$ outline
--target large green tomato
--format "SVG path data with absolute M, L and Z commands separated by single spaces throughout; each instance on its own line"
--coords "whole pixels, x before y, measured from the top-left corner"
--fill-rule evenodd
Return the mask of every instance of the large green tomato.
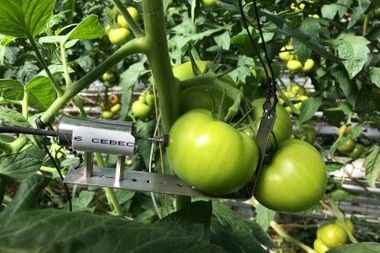
M 292 212 L 303 211 L 318 203 L 325 191 L 326 185 L 326 177 L 325 164 L 319 152 L 311 145 L 304 141 L 293 139 L 283 142 L 280 146 L 279 150 L 274 154 L 270 163 L 263 166 L 259 176 L 254 195 L 261 204 L 276 211 L 287 211 Z
M 317 238 L 321 240 L 326 246 L 332 248 L 332 247 L 336 247 L 342 245 L 346 243 L 348 239 L 348 237 L 344 229 L 339 225 L 335 223 L 330 223 L 318 228 L 317 233 Z
M 231 126 L 223 122 L 215 120 L 209 111 L 200 109 L 194 109 L 181 116 L 174 124 L 169 133 L 170 139 L 168 148 L 169 160 L 171 167 L 177 176 L 197 189 L 211 195 L 218 196 L 228 194 L 238 190 L 246 184 L 251 178 L 257 165 L 259 156 L 258 150 L 254 141 L 247 135 L 238 131 Z
M 290 138 L 292 130 L 292 124 L 291 119 L 289 115 L 284 108 L 284 107 L 277 103 L 276 110 L 276 119 L 272 131 L 275 137 L 278 144 Z M 254 132 L 258 130 L 263 114 L 263 105 L 265 102 L 265 98 L 261 98 L 253 101 L 252 104 L 253 108 L 252 112 L 252 116 L 254 121 Z M 275 142 L 272 135 L 269 141 L 270 145 L 273 145 Z
M 195 76 L 195 74 L 193 70 L 192 65 L 190 61 L 189 61 L 182 64 L 174 66 L 172 69 L 174 77 L 180 80 L 181 81 L 191 78 Z M 195 63 L 199 69 L 201 73 L 205 73 L 205 72 L 207 68 L 207 61 L 196 60 Z
M 112 44 L 120 45 L 126 42 L 128 39 L 130 33 L 128 29 L 123 27 L 121 27 L 119 28 L 111 29 L 108 33 L 109 39 Z

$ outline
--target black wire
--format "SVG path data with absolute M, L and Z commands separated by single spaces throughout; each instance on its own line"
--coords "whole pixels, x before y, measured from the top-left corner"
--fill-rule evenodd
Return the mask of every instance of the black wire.
M 261 27 L 259 14 L 256 0 L 253 0 L 254 9 L 259 32 L 262 41 L 262 45 L 264 52 L 264 54 L 268 64 L 267 66 L 269 69 L 271 76 L 271 90 L 269 96 L 270 96 L 274 99 L 272 108 L 275 109 L 276 105 L 278 101 L 276 93 L 277 87 L 276 88 L 276 83 L 274 79 L 275 77 L 269 56 L 264 38 L 263 32 L 262 31 L 262 27 Z M 265 70 L 266 75 L 267 75 L 267 80 L 269 76 L 267 71 Z M 264 70 L 265 68 L 265 66 L 264 65 Z
M 72 200 L 71 195 L 69 189 L 67 185 L 64 181 L 64 178 L 62 174 L 59 166 L 54 158 L 51 154 L 45 142 L 43 141 L 42 140 L 42 144 L 51 161 L 54 165 L 59 175 L 62 182 L 63 182 L 64 188 L 68 198 L 69 207 L 69 211 L 72 212 Z M 48 123 L 44 123 L 41 119 L 39 116 L 36 121 L 36 124 L 39 129 L 48 127 L 50 129 L 50 133 L 51 132 L 55 132 L 52 126 Z M 42 130 L 45 131 L 49 131 L 49 130 Z M 57 136 L 57 134 L 54 135 Z
M 260 54 L 260 51 L 254 40 L 251 35 L 247 21 L 247 19 L 244 13 L 242 2 L 242 0 L 238 0 L 238 4 L 240 12 L 242 16 L 242 19 L 244 27 L 248 34 L 249 39 L 255 51 L 257 51 L 257 54 L 259 58 L 260 63 L 263 65 L 266 76 L 268 76 L 267 69 L 265 68 L 265 64 L 263 59 L 262 58 Z
M 57 134 L 55 131 L 40 129 L 28 128 L 24 127 L 12 126 L 0 126 L 0 133 L 14 133 L 27 134 L 45 136 L 57 136 Z

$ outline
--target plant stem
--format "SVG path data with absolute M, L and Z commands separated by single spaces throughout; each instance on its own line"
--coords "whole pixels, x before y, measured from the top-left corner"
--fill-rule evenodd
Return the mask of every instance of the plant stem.
M 15 140 L 9 144 L 10 148 L 10 153 L 15 153 L 19 151 L 20 151 L 20 149 L 26 145 L 29 140 L 25 135 L 21 135 Z
M 369 20 L 369 16 L 367 13 L 364 18 L 364 20 L 362 34 L 364 37 L 367 33 Z
M 145 48 L 147 57 L 152 71 L 153 79 L 155 83 L 160 103 L 159 103 L 162 119 L 163 133 L 167 135 L 172 125 L 179 115 L 179 103 L 178 99 L 179 95 L 179 91 L 176 80 L 173 74 L 169 56 L 169 52 L 167 43 L 164 11 L 162 0 L 143 0 L 143 10 L 145 29 Z M 187 203 L 191 201 L 189 197 L 176 196 L 177 210 L 181 209 L 183 207 L 182 203 Z
M 142 52 L 142 45 L 141 40 L 135 39 L 124 45 L 104 61 L 101 64 L 78 81 L 73 84 L 70 88 L 66 90 L 62 97 L 57 98 L 51 106 L 44 113 L 41 117 L 42 122 L 48 122 L 52 120 L 61 108 L 73 98 L 80 92 L 87 87 L 93 82 L 101 75 L 107 71 L 111 67 L 129 55 Z
M 64 48 L 64 44 L 61 40 L 60 44 L 59 42 L 60 46 L 61 60 L 63 67 L 63 71 L 64 71 L 63 75 L 65 80 L 66 86 L 66 88 L 71 88 L 72 84 L 72 81 L 70 77 L 67 61 L 65 47 Z
M 133 33 L 136 38 L 139 38 L 144 36 L 144 32 L 139 26 L 133 19 L 129 13 L 127 9 L 123 3 L 119 0 L 112 0 L 126 20 L 128 24 L 128 27 Z
M 329 198 L 329 203 L 337 219 L 337 221 L 343 228 L 347 234 L 349 238 L 352 243 L 359 243 L 350 231 L 347 225 L 344 215 L 336 204 L 333 199 Z
M 63 91 L 55 79 L 52 75 L 47 65 L 47 64 L 38 48 L 38 46 L 33 36 L 31 34 L 28 38 L 34 51 L 35 51 L 37 58 L 40 63 L 51 81 L 56 92 L 59 97 L 62 96 L 63 92 Z
M 28 117 L 28 93 L 26 89 L 24 89 L 24 94 L 22 102 L 22 114 L 25 119 L 29 118 Z
M 281 225 L 280 225 L 274 221 L 271 221 L 270 223 L 270 227 L 279 235 L 286 240 L 295 245 L 296 245 L 308 253 L 315 253 L 315 252 L 312 248 L 301 242 L 297 240 L 291 236 L 283 229 Z
M 162 121 L 164 134 L 169 132 L 171 126 L 179 115 L 178 96 L 178 88 L 176 84 L 176 80 L 173 75 L 169 55 L 166 34 L 165 19 L 162 0 L 143 0 L 144 19 L 146 36 L 145 37 L 145 45 L 146 53 L 152 72 L 153 77 L 156 84 L 157 92 L 160 99 L 160 107 L 162 114 Z

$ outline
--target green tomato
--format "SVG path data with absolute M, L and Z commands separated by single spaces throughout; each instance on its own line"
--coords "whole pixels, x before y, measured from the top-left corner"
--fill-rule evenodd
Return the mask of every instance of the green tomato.
M 300 61 L 296 60 L 289 60 L 286 65 L 289 70 L 293 72 L 297 72 L 303 69 L 302 63 Z
M 109 111 L 102 111 L 101 113 L 101 117 L 105 119 L 109 119 L 113 118 L 113 114 L 114 116 L 113 112 Z
M 317 233 L 317 238 L 321 240 L 326 246 L 330 248 L 340 246 L 346 243 L 348 239 L 348 237 L 346 233 L 343 228 L 339 225 L 335 223 L 330 223 L 318 228 Z
M 191 62 L 190 61 L 180 65 L 174 66 L 172 69 L 174 77 L 180 80 L 181 81 L 191 78 L 195 76 L 195 74 L 193 70 Z M 201 73 L 205 73 L 205 72 L 207 68 L 207 61 L 203 61 L 197 60 L 195 62 Z
M 204 7 L 209 8 L 216 6 L 217 2 L 216 4 L 216 0 L 201 0 L 201 3 Z
M 317 253 L 326 253 L 329 249 L 320 239 L 316 239 L 313 244 L 314 248 Z
M 271 136 L 269 141 L 271 146 L 275 144 L 275 143 L 279 144 L 284 141 L 291 137 L 292 129 L 292 124 L 290 116 L 286 111 L 283 106 L 277 103 L 276 110 L 276 119 L 272 131 L 275 137 Z M 265 98 L 261 98 L 253 101 L 252 104 L 253 108 L 252 112 L 252 116 L 254 121 L 254 125 L 253 128 L 257 131 L 259 127 L 263 113 L 263 105 L 265 102 Z
M 352 159 L 355 159 L 353 160 L 360 158 L 365 151 L 365 147 L 361 144 L 357 143 L 352 151 L 349 155 Z
M 306 60 L 303 67 L 303 72 L 305 73 L 309 72 L 313 69 L 315 64 L 314 60 L 309 58 L 309 59 Z
M 271 162 L 263 167 L 260 173 L 254 193 L 255 198 L 263 205 L 273 210 L 278 211 L 298 212 L 306 210 L 319 202 L 325 192 L 326 184 L 326 177 L 325 164 L 319 152 L 313 146 L 306 142 L 294 139 L 283 142 L 280 146 L 280 148 L 273 156 Z
M 306 90 L 303 86 L 296 83 L 291 83 L 291 84 L 288 88 L 288 92 L 292 92 L 294 95 L 295 96 L 305 96 L 307 94 Z
M 130 33 L 128 29 L 123 27 L 119 27 L 121 28 L 111 29 L 108 33 L 109 39 L 112 44 L 120 45 L 121 44 L 125 43 L 128 39 Z
M 151 116 L 152 112 L 152 107 L 147 104 L 144 103 L 139 100 L 133 102 L 131 107 L 133 116 L 142 120 L 146 120 Z
M 146 92 L 145 95 L 145 100 L 147 104 L 153 107 L 154 107 L 155 103 L 154 100 L 154 96 L 152 92 Z
M 139 13 L 138 11 L 135 7 L 131 6 L 130 6 L 126 8 L 129 14 L 130 14 L 133 19 L 133 20 L 137 21 L 139 17 Z M 118 26 L 126 28 L 128 28 L 128 23 L 124 17 L 123 15 L 119 14 L 117 17 L 117 22 Z
M 258 150 L 254 141 L 247 135 L 238 131 L 226 123 L 214 119 L 208 110 L 194 109 L 181 116 L 174 124 L 169 133 L 170 139 L 168 148 L 169 160 L 171 167 L 177 176 L 197 189 L 210 195 L 219 196 L 231 193 L 238 190 L 246 184 L 251 178 L 257 165 L 259 156 Z
M 106 71 L 108 72 L 105 72 L 102 76 L 103 81 L 106 82 L 110 82 L 114 80 L 114 74 L 112 72 Z
M 351 153 L 354 149 L 356 145 L 356 142 L 349 138 L 349 140 L 348 138 L 345 142 L 341 143 L 338 147 L 338 150 L 342 153 L 347 155 Z
M 110 109 L 111 112 L 115 113 L 119 112 L 121 108 L 121 104 L 117 104 L 113 105 Z

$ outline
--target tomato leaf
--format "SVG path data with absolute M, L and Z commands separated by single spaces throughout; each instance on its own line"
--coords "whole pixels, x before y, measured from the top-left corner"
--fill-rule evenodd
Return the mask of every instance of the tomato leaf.
M 0 175 L 4 175 L 18 181 L 20 181 L 32 175 L 38 171 L 42 164 L 41 160 L 29 154 L 21 153 L 16 153 L 14 154 L 8 154 L 0 156 Z
M 300 111 L 300 117 L 299 117 L 302 122 L 305 122 L 313 117 L 313 116 L 318 110 L 322 103 L 322 99 L 320 98 L 310 98 L 302 102 L 302 103 Z
M 11 36 L 17 37 L 21 37 L 34 36 L 40 33 L 46 25 L 52 13 L 55 6 L 56 0 L 2 0 L 0 7 L 0 33 Z
M 376 180 L 380 177 L 380 146 L 376 145 L 369 150 L 368 154 L 365 158 L 364 163 L 364 167 L 366 171 L 366 176 L 368 185 L 372 187 L 375 187 Z
M 338 14 L 340 18 L 347 12 L 348 8 L 352 5 L 353 1 L 351 0 L 339 0 L 335 3 L 323 5 L 321 9 L 322 17 L 330 19 L 334 19 L 334 17 Z
M 216 253 L 223 252 L 219 246 L 210 244 L 206 239 L 203 226 L 199 224 L 186 225 L 173 223 L 145 224 L 111 216 L 103 216 L 79 212 L 68 213 L 62 210 L 52 209 L 34 210 L 36 205 L 39 194 L 50 180 L 40 175 L 34 175 L 22 183 L 18 192 L 12 202 L 0 215 L 0 252 L 59 252 L 63 253 L 84 252 L 102 253 L 110 249 L 114 252 L 134 252 L 138 253 L 149 252 L 191 252 L 195 253 L 202 252 Z M 38 234 L 38 237 L 30 237 L 31 234 Z
M 349 75 L 350 79 L 354 78 L 362 69 L 367 61 L 370 51 L 367 45 L 370 43 L 365 37 L 359 36 L 349 33 L 342 33 L 333 43 L 337 51 L 338 57 L 342 59 L 344 65 Z
M 268 230 L 270 224 L 270 220 L 271 221 L 274 219 L 275 211 L 269 209 L 259 204 L 256 209 L 256 220 L 257 222 L 264 231 Z
M 21 113 L 20 113 L 15 110 L 8 108 L 4 107 L 0 107 L 0 120 L 1 120 L 10 124 L 11 125 L 23 127 L 29 127 L 31 126 L 29 122 L 23 117 Z
M 106 33 L 104 29 L 100 24 L 97 16 L 95 15 L 90 15 L 80 22 L 69 34 L 67 38 L 71 40 L 75 39 L 84 40 L 88 40 L 103 37 Z
M 380 244 L 375 242 L 360 242 L 362 243 L 351 244 L 342 246 L 335 248 L 330 249 L 328 252 L 331 253 L 358 253 L 356 252 L 365 253 L 376 253 L 380 252 Z
M 16 80 L 7 80 L 3 79 L 1 80 L 0 81 L 0 94 L 2 98 L 9 100 L 13 100 L 17 101 L 22 100 L 24 91 L 24 88 L 22 84 Z
M 53 103 L 56 98 L 56 93 L 54 88 L 52 85 L 51 81 L 48 77 L 42 76 L 36 76 L 36 77 L 29 81 L 26 85 L 26 90 L 28 94 L 29 107 L 30 106 L 39 109 L 46 109 Z
M 370 78 L 371 82 L 377 86 L 379 89 L 380 87 L 380 68 L 377 68 L 375 67 L 370 69 Z
M 357 98 L 357 88 L 353 80 L 350 80 L 345 69 L 341 66 L 339 66 L 332 69 L 331 74 L 336 80 L 338 83 L 340 88 L 347 99 L 347 100 L 351 105 L 355 105 Z

